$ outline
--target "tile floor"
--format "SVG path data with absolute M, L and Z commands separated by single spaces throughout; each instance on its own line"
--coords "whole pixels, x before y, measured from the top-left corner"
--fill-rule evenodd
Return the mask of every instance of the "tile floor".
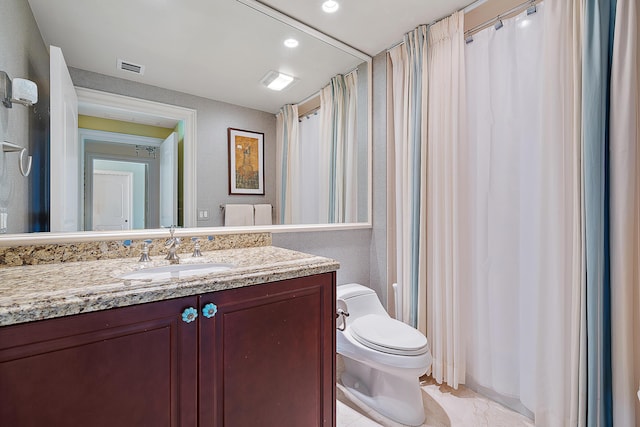
M 445 385 L 439 386 L 432 378 L 424 377 L 421 382 L 422 386 L 426 420 L 423 426 L 430 427 L 533 427 L 534 425 L 530 419 L 482 396 L 462 386 L 457 391 Z M 392 421 L 370 409 L 357 400 L 342 385 L 338 378 L 337 387 L 337 427 L 398 427 L 402 425 Z M 341 372 L 341 360 L 338 360 L 338 372 Z

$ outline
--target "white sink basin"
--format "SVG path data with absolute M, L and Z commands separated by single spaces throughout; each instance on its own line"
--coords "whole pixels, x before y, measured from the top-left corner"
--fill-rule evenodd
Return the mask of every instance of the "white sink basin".
M 200 264 L 178 264 L 152 268 L 138 270 L 118 276 L 119 278 L 127 280 L 159 280 L 173 278 L 186 278 L 194 276 L 198 276 L 225 271 L 235 267 L 231 264 L 217 263 L 204 263 Z

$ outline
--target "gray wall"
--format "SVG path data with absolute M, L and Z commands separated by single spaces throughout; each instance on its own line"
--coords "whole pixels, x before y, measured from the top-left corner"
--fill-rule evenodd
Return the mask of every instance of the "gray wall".
M 281 247 L 327 257 L 339 261 L 341 265 L 337 273 L 337 283 L 342 284 L 355 282 L 368 285 L 370 281 L 370 273 L 369 250 L 371 239 L 371 229 L 363 230 L 327 231 L 296 233 L 273 233 L 273 246 Z
M 31 231 L 28 219 L 42 220 L 49 208 L 42 205 L 48 197 L 43 194 L 43 169 L 48 169 L 49 114 L 49 56 L 28 4 L 27 0 L 1 0 L 0 5 L 0 70 L 5 71 L 11 79 L 18 77 L 35 81 L 38 87 L 39 101 L 35 107 L 26 107 L 15 103 L 12 108 L 7 108 L 0 104 L 0 141 L 7 141 L 29 148 L 29 154 L 33 156 L 33 166 L 31 174 L 27 179 L 20 174 L 18 165 L 19 153 L 4 153 L 0 149 L 0 210 L 8 212 L 8 224 L 7 233 L 17 233 Z M 44 220 L 48 224 L 48 216 Z
M 386 187 L 387 173 L 386 166 L 387 158 L 386 151 L 387 141 L 386 110 L 387 96 L 386 70 L 387 62 L 385 51 L 373 57 L 373 111 L 372 122 L 373 146 L 372 157 L 373 179 L 372 185 L 373 189 L 373 225 L 370 249 L 370 273 L 371 279 L 370 286 L 375 290 L 386 307 L 387 301 L 387 199 Z
M 275 205 L 276 196 L 275 189 L 275 168 L 267 165 L 275 165 L 276 155 L 276 120 L 273 114 L 196 96 L 73 68 L 69 68 L 74 86 L 104 91 L 193 109 L 197 110 L 197 191 L 198 209 L 209 209 L 209 220 L 199 221 L 197 225 L 201 227 L 222 226 L 224 217 L 219 205 L 229 203 L 267 203 Z M 228 195 L 228 156 L 227 131 L 229 127 L 264 133 L 265 155 L 265 196 L 250 195 L 232 196 Z

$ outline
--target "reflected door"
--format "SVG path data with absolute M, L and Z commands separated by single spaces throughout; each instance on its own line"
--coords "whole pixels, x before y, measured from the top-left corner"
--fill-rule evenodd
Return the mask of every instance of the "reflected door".
M 133 204 L 133 175 L 131 172 L 109 171 L 95 170 L 93 177 L 93 229 L 97 231 L 110 230 L 131 230 Z
M 51 130 L 50 145 L 50 198 L 50 230 L 55 232 L 80 230 L 80 208 L 78 195 L 80 190 L 79 177 L 79 150 L 77 121 L 78 113 L 78 99 L 60 47 L 50 46 L 50 121 Z
M 178 225 L 177 208 L 178 197 L 177 193 L 178 183 L 178 158 L 177 135 L 174 131 L 164 140 L 160 146 L 160 225 L 164 227 L 169 227 L 173 225 Z

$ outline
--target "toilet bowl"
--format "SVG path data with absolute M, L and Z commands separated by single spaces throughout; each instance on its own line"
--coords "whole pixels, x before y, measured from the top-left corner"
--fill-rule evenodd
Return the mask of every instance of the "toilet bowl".
M 346 284 L 337 287 L 337 352 L 343 356 L 345 369 L 341 376 L 342 382 L 346 389 L 365 404 L 388 418 L 405 425 L 418 426 L 424 422 L 425 417 L 419 378 L 427 372 L 432 360 L 426 337 L 415 329 L 389 316 L 373 290 L 359 284 Z

